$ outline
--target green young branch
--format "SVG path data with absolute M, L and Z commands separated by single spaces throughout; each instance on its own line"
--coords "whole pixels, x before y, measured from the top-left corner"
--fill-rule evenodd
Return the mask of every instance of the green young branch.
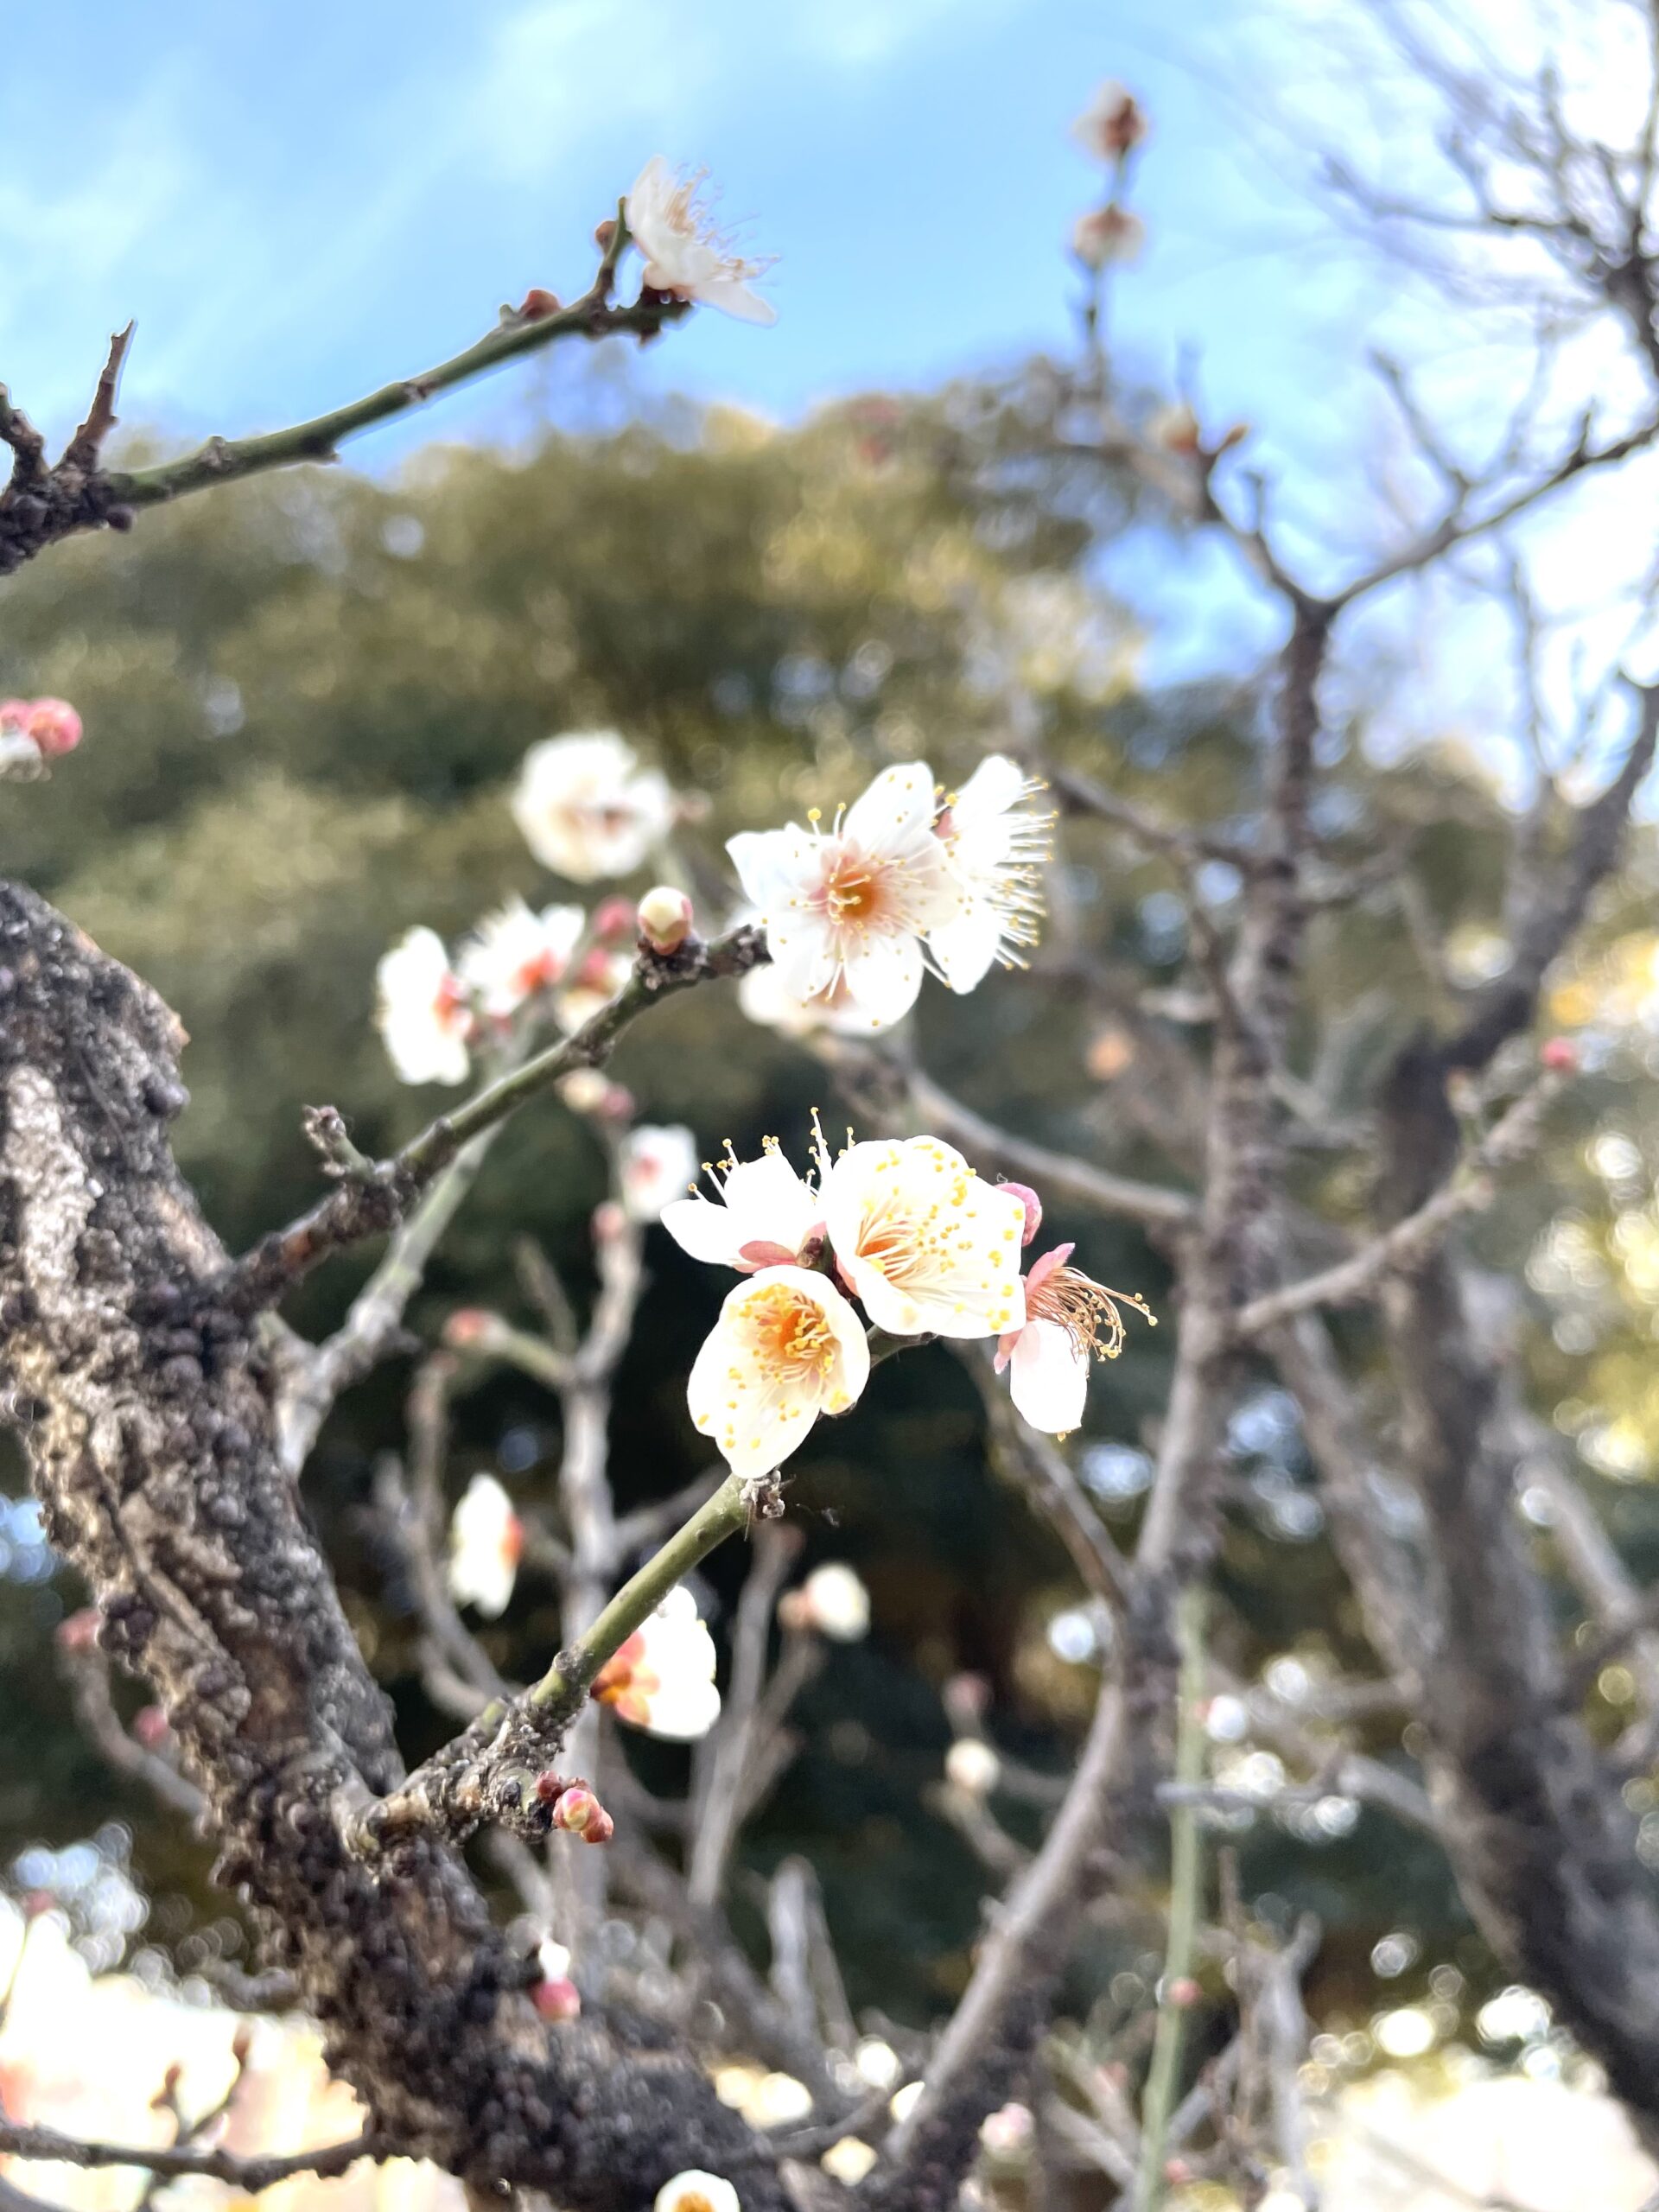
M 302 462 L 334 461 L 340 443 L 396 417 L 435 397 L 569 336 L 594 340 L 620 334 L 651 337 L 689 311 L 689 302 L 652 296 L 629 305 L 614 305 L 610 297 L 618 264 L 629 236 L 620 203 L 594 282 L 576 302 L 543 312 L 519 309 L 473 345 L 424 372 L 396 380 L 353 402 L 283 430 L 233 440 L 213 436 L 190 455 L 137 470 L 111 473 L 105 482 L 116 505 L 134 510 L 163 503 L 198 490 Z
M 1133 2198 L 1134 2212 L 1154 2212 L 1164 2202 L 1166 2150 L 1185 2040 L 1188 1991 L 1179 1986 L 1190 1980 L 1196 1944 L 1201 1872 L 1197 1809 L 1189 1799 L 1178 1802 L 1171 1813 L 1172 1861 L 1168 1936 L 1153 2054 L 1143 2098 L 1141 2150 Z M 1180 1651 L 1175 1771 L 1176 1782 L 1192 1789 L 1203 1780 L 1205 1738 L 1199 1711 L 1205 1687 L 1205 1591 L 1197 1585 L 1184 1591 L 1178 1605 L 1177 1631 Z

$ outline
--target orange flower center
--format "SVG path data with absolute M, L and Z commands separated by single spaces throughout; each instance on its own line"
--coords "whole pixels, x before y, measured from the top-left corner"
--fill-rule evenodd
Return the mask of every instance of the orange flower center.
M 831 918 L 838 924 L 864 924 L 874 918 L 882 905 L 882 886 L 879 873 L 870 862 L 850 852 L 836 858 L 825 875 L 822 893 L 823 904 Z
M 826 1376 L 834 1363 L 837 1348 L 834 1332 L 821 1308 L 788 1284 L 774 1283 L 758 1289 L 743 1305 L 739 1325 L 743 1339 L 767 1380 L 797 1384 L 813 1376 Z

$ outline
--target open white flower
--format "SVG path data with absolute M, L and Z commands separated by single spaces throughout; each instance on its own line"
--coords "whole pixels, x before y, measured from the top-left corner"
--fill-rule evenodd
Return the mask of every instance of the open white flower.
M 727 846 L 746 893 L 760 912 L 773 962 L 788 994 L 804 1001 L 843 992 L 877 1028 L 900 1019 L 916 1001 L 924 973 L 923 938 L 960 915 L 964 901 L 933 827 L 935 785 L 926 764 L 912 763 L 884 770 L 826 836 L 814 810 L 810 826 L 738 835 Z
M 687 2170 L 665 2183 L 654 2199 L 653 2212 L 741 2212 L 741 2200 L 733 2184 L 723 2178 L 699 2170 Z
M 965 900 L 960 915 L 931 931 L 930 948 L 948 984 L 959 994 L 973 990 L 994 963 L 1022 967 L 1021 950 L 1036 944 L 1044 909 L 1040 891 L 1041 868 L 1049 858 L 1054 813 L 1033 811 L 1025 803 L 1046 788 L 1006 756 L 994 755 L 983 760 L 960 791 L 950 798 L 936 828 Z
M 481 921 L 461 948 L 457 965 L 459 976 L 482 1014 L 498 1019 L 509 1019 L 528 998 L 563 980 L 586 922 L 581 906 L 553 905 L 534 913 L 522 898 L 514 898 Z
M 652 289 L 709 306 L 738 320 L 762 326 L 776 322 L 776 308 L 749 288 L 753 280 L 763 272 L 764 264 L 734 252 L 700 199 L 702 175 L 676 173 L 660 154 L 647 162 L 627 196 L 626 213 L 629 231 L 644 259 L 644 283 Z
M 448 1592 L 456 1605 L 470 1604 L 486 1618 L 499 1618 L 511 1600 L 524 1545 L 524 1529 L 505 1490 L 493 1476 L 480 1472 L 474 1476 L 453 1514 L 448 1579 Z
M 591 1694 L 595 1700 L 612 1707 L 619 1719 L 663 1739 L 689 1741 L 707 1734 L 719 1716 L 721 1698 L 715 1681 L 716 1656 L 712 1638 L 690 1592 L 680 1584 L 671 1590 L 647 1620 L 622 1643 L 595 1679 Z
M 779 1617 L 787 1629 L 815 1632 L 831 1641 L 850 1643 L 862 1640 L 868 1633 L 871 1613 L 869 1592 L 854 1568 L 842 1562 L 828 1562 L 811 1571 L 798 1589 L 786 1592 L 779 1605 Z
M 632 1130 L 620 1147 L 618 1176 L 623 1205 L 630 1217 L 641 1224 L 662 1220 L 671 1202 L 681 1206 L 691 1202 L 680 1197 L 696 1179 L 699 1167 L 696 1141 L 691 1131 L 683 1125 L 644 1125 Z
M 1026 1215 L 1023 1198 L 1010 1189 L 985 1184 L 953 1148 L 931 1135 L 851 1144 L 825 1172 L 823 1193 L 826 1225 L 839 1271 L 877 1326 L 894 1335 L 934 1334 L 959 1339 L 993 1336 L 1020 1327 L 1027 1315 L 1019 1269 Z
M 770 1473 L 798 1447 L 821 1414 L 839 1414 L 858 1399 L 868 1377 L 869 1355 L 864 1329 L 849 1302 L 825 1276 L 793 1265 L 764 1268 L 728 1294 L 715 1328 L 699 1351 L 688 1383 L 688 1403 L 696 1427 L 712 1439 L 734 1471 L 747 1478 Z
M 465 1082 L 470 1065 L 467 1042 L 473 1021 L 461 982 L 452 968 L 442 939 L 429 928 L 419 926 L 412 929 L 381 958 L 377 969 L 377 1025 L 397 1077 L 409 1084 Z
M 1066 1242 L 1033 1262 L 1026 1278 L 1026 1317 L 1023 1325 L 1010 1329 L 1000 1339 L 995 1363 L 998 1373 L 1008 1369 L 1011 1395 L 1016 1408 L 1034 1428 L 1056 1434 L 1069 1433 L 1081 1425 L 1092 1357 L 1116 1358 L 1125 1338 L 1119 1300 L 1154 1321 L 1143 1300 L 1136 1294 L 1111 1291 L 1067 1264 L 1074 1246 Z
M 641 766 L 633 748 L 614 730 L 568 734 L 540 741 L 528 748 L 512 802 L 514 818 L 533 855 L 545 866 L 575 882 L 631 874 L 666 836 L 674 819 L 673 795 L 664 776 Z
M 738 1161 L 728 1147 L 726 1160 L 704 1165 L 716 1195 L 712 1200 L 699 1194 L 674 1199 L 661 1210 L 662 1224 L 689 1255 L 712 1264 L 728 1266 L 745 1274 L 798 1261 L 810 1240 L 823 1230 L 823 1206 L 818 1194 L 785 1159 L 775 1139 L 766 1138 L 759 1160 Z

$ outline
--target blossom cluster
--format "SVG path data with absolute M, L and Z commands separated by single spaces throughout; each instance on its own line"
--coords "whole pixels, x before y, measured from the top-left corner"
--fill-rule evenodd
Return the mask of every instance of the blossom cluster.
M 1131 91 L 1112 79 L 1103 84 L 1073 126 L 1073 138 L 1089 157 L 1107 166 L 1109 179 L 1109 195 L 1103 204 L 1078 217 L 1071 238 L 1073 254 L 1084 269 L 1096 274 L 1109 264 L 1133 260 L 1144 246 L 1146 232 L 1142 219 L 1122 203 L 1122 191 L 1132 156 L 1147 136 L 1149 126 L 1146 113 Z
M 881 1028 L 902 1018 L 913 1006 L 929 968 L 958 994 L 973 990 L 995 963 L 1017 966 L 1035 939 L 1042 912 L 1039 880 L 1053 817 L 1027 804 L 1042 788 L 1014 761 L 998 754 L 984 760 L 958 793 L 943 792 L 925 762 L 888 767 L 826 829 L 817 809 L 807 824 L 734 836 L 727 846 L 743 890 L 765 927 L 772 965 L 745 982 L 745 1004 L 751 1015 L 787 1027 Z
M 78 747 L 83 733 L 80 716 L 68 702 L 53 696 L 30 700 L 16 698 L 0 700 L 0 779 L 29 779 L 43 773 L 48 762 Z
M 1080 1422 L 1092 1357 L 1116 1357 L 1124 1338 L 1118 1300 L 1146 1313 L 1141 1300 L 1110 1291 L 1069 1264 L 1073 1246 L 1059 1244 L 1021 1274 L 1023 1252 L 1041 1222 L 1040 1201 L 1021 1185 L 987 1185 L 953 1147 L 931 1136 L 850 1142 L 833 1160 L 819 1132 L 812 1176 L 801 1176 L 772 1139 L 754 1160 L 728 1156 L 706 1170 L 715 1195 L 692 1194 L 664 1208 L 663 1225 L 693 1257 L 732 1268 L 746 1279 L 729 1293 L 690 1372 L 687 1399 L 695 1425 L 713 1440 L 734 1471 L 748 1478 L 768 1475 L 797 1449 L 820 1415 L 843 1413 L 862 1395 L 871 1368 L 870 1329 L 895 1338 L 995 1339 L 997 1369 L 1008 1370 L 1014 1405 L 1036 1428 L 1065 1433 Z
M 435 930 L 413 927 L 382 959 L 378 969 L 378 1027 L 396 1071 L 405 1083 L 458 1084 L 467 1079 L 474 1050 L 503 1032 L 528 1007 L 547 1011 L 567 1032 L 578 1027 L 610 998 L 629 976 L 632 943 L 642 930 L 660 945 L 683 909 L 681 937 L 689 927 L 689 902 L 663 886 L 636 906 L 628 899 L 607 899 L 590 918 L 578 904 L 556 903 L 534 911 L 522 897 L 512 898 L 479 923 L 452 956 Z M 525 755 L 512 801 L 513 817 L 534 858 L 570 881 L 582 884 L 632 874 L 665 844 L 677 818 L 676 798 L 662 774 L 642 766 L 632 747 L 614 731 L 571 733 L 539 741 Z

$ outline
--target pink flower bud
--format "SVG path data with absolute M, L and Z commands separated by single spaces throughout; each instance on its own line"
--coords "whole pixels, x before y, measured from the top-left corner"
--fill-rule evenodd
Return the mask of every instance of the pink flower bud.
M 596 946 L 585 954 L 577 970 L 576 982 L 584 988 L 608 996 L 613 986 L 613 972 L 610 955 Z
M 1191 1976 L 1180 1976 L 1174 1979 L 1168 1984 L 1165 1994 L 1168 2004 L 1178 2010 L 1188 2009 L 1201 2000 L 1202 1990 L 1198 1981 Z
M 1580 1056 L 1575 1041 L 1561 1035 L 1547 1039 L 1540 1050 L 1541 1063 L 1545 1068 L 1555 1072 L 1567 1073 L 1577 1072 L 1580 1066 Z
M 613 945 L 631 944 L 638 931 L 637 908 L 634 903 L 622 895 L 612 895 L 601 901 L 593 914 L 592 925 L 594 934 L 604 944 Z
M 573 1982 L 567 1977 L 539 1980 L 531 1989 L 531 2000 L 541 2018 L 551 2023 L 570 2022 L 579 2017 L 582 2008 L 580 1994 Z
M 452 1349 L 477 1348 L 500 1325 L 499 1317 L 483 1308 L 461 1308 L 454 1311 L 447 1318 L 442 1329 L 443 1342 Z
M 1179 2156 L 1166 2160 L 1163 2171 L 1165 2181 L 1173 2187 L 1183 2187 L 1194 2179 L 1196 2171 L 1190 2162 Z
M 85 1607 L 68 1616 L 58 1624 L 54 1638 L 60 1649 L 67 1653 L 84 1653 L 95 1649 L 100 1617 L 95 1607 Z
M 131 1726 L 133 1736 L 143 1747 L 152 1751 L 159 1751 L 168 1739 L 171 1731 L 167 1715 L 160 1706 L 152 1704 L 143 1708 L 135 1715 Z
M 607 1083 L 597 1109 L 607 1119 L 619 1123 L 631 1121 L 636 1110 L 637 1103 L 633 1095 L 625 1085 L 615 1083 Z
M 650 889 L 641 899 L 636 913 L 639 934 L 654 950 L 668 954 L 678 949 L 690 934 L 694 915 L 692 902 L 685 893 L 664 884 Z
M 561 302 L 556 295 L 540 287 L 532 287 L 527 293 L 518 311 L 520 319 L 525 321 L 539 320 L 559 310 Z
M 622 1206 L 615 1201 L 607 1199 L 595 1208 L 592 1220 L 592 1231 L 596 1243 L 607 1244 L 614 1242 L 625 1234 L 627 1227 L 627 1217 Z
M 32 738 L 44 758 L 52 758 L 72 751 L 80 741 L 84 731 L 80 717 L 73 707 L 61 699 L 48 697 L 33 701 L 24 726 L 27 734 Z
M 1030 1187 L 1017 1182 L 1005 1179 L 999 1187 L 1019 1198 L 1024 1205 L 1026 1218 L 1021 1241 L 1023 1246 L 1027 1246 L 1032 1243 L 1040 1226 L 1043 1217 L 1043 1208 L 1039 1198 Z
M 565 1789 L 552 1805 L 553 1827 L 579 1837 L 583 1842 L 597 1845 L 609 1841 L 614 1832 L 613 1820 L 590 1789 L 580 1783 Z

